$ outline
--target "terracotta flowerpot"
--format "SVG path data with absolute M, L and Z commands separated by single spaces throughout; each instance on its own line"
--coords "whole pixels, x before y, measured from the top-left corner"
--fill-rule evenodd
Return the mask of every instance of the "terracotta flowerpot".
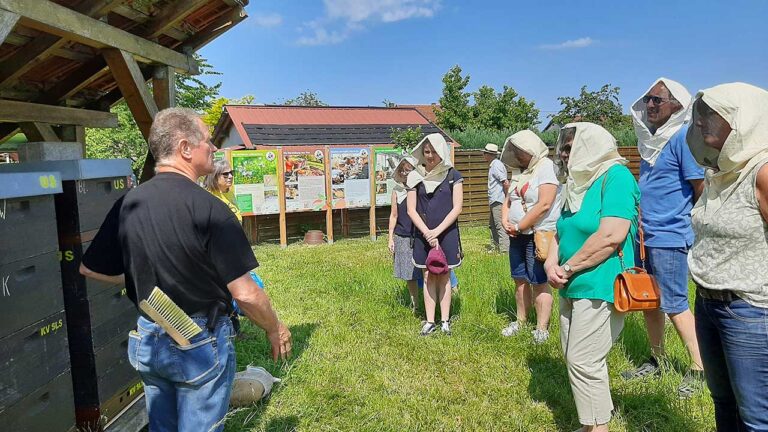
M 325 243 L 324 238 L 324 233 L 319 230 L 309 230 L 305 235 L 304 239 L 304 243 L 308 245 L 317 245 Z

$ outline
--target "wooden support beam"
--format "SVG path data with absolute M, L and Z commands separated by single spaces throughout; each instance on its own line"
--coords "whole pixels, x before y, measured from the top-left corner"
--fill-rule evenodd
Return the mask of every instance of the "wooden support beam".
M 154 117 L 158 111 L 157 105 L 145 83 L 144 77 L 136 61 L 131 54 L 125 51 L 116 49 L 106 49 L 101 52 L 105 58 L 123 96 L 127 103 L 144 138 L 148 139 L 151 125 Z
M 63 142 L 78 142 L 85 145 L 85 129 L 83 126 L 69 125 L 61 126 L 59 134 Z
M 145 62 L 154 62 L 175 67 L 179 71 L 191 74 L 199 73 L 197 64 L 192 56 L 175 51 L 125 31 L 121 30 L 99 20 L 85 16 L 73 10 L 47 0 L 37 0 L 33 2 L 25 0 L 0 0 L 0 9 L 17 14 L 21 16 L 20 22 L 26 26 L 68 38 L 80 43 L 101 49 L 116 48 L 133 54 Z
M 27 123 L 20 123 L 19 126 L 29 142 L 60 142 L 61 140 L 55 132 L 50 124 L 34 122 Z
M 60 49 L 67 43 L 67 40 L 58 36 L 49 34 L 44 34 L 38 36 L 30 42 L 25 45 L 12 56 L 3 62 L 0 72 L 0 86 L 9 85 L 17 80 L 18 78 L 50 56 L 58 53 Z M 74 10 L 87 16 L 98 19 L 106 15 L 125 0 L 103 0 L 94 2 L 87 1 L 80 4 Z
M 0 11 L 0 44 L 2 44 L 13 29 L 16 24 L 20 18 L 20 14 L 13 13 L 6 11 Z
M 105 112 L 40 104 L 7 100 L 0 100 L 0 121 L 5 122 L 34 122 L 65 125 L 78 125 L 91 127 L 110 128 L 118 126 L 117 115 Z
M 65 77 L 64 78 L 42 94 L 41 98 L 36 101 L 41 103 L 54 104 L 73 95 L 90 84 L 105 73 L 108 69 L 106 61 L 102 56 L 96 56 Z
M 153 92 L 153 96 L 159 110 L 175 106 L 176 100 L 175 75 L 175 70 L 167 66 L 156 66 L 153 71 L 152 84 Z
M 175 3 L 161 10 L 161 12 L 145 25 L 147 25 L 145 30 L 141 32 L 142 36 L 148 39 L 154 39 L 170 28 L 176 25 L 190 14 L 209 0 L 177 0 Z
M 148 141 L 152 122 L 158 111 L 157 105 L 146 85 L 146 79 L 134 58 L 130 53 L 115 49 L 106 49 L 102 52 L 125 100 L 144 138 Z M 140 178 L 142 182 L 148 180 L 154 175 L 155 161 L 152 154 L 148 151 Z
M 240 7 L 233 10 L 230 14 L 226 14 L 215 20 L 203 29 L 183 42 L 182 45 L 185 50 L 189 50 L 193 52 L 197 51 L 222 34 L 244 20 L 248 16 L 243 8 Z

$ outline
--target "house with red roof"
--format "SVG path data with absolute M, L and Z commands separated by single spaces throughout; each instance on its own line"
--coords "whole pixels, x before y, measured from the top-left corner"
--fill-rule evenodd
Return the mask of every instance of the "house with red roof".
M 214 130 L 213 143 L 220 148 L 264 149 L 276 146 L 287 146 L 348 145 L 352 146 L 369 145 L 391 145 L 391 130 L 420 127 L 425 135 L 433 133 L 441 133 L 452 147 L 458 146 L 449 135 L 438 127 L 416 107 L 315 107 L 272 105 L 225 105 L 220 119 Z

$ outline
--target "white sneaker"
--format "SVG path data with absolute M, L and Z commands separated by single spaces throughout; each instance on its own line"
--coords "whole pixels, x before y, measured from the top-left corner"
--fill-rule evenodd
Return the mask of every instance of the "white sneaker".
M 445 334 L 447 335 L 451 335 L 451 330 L 449 321 L 442 321 L 441 327 L 441 331 Z
M 549 337 L 549 333 L 548 330 L 542 330 L 536 329 L 532 331 L 533 338 L 535 344 L 542 344 L 546 342 Z
M 502 330 L 502 335 L 506 337 L 510 337 L 515 335 L 520 331 L 521 327 L 520 323 L 516 321 L 512 321 L 508 326 L 503 329 Z

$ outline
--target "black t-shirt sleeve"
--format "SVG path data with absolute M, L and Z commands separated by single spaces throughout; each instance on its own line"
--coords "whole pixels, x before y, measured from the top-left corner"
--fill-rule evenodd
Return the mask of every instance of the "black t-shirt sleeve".
M 95 272 L 111 276 L 119 275 L 124 273 L 124 267 L 123 256 L 121 246 L 119 239 L 119 231 L 120 211 L 124 198 L 120 198 L 113 206 L 104 220 L 100 228 L 83 257 L 82 262 L 87 268 Z
M 229 209 L 222 205 L 212 207 L 212 213 L 210 231 L 210 237 L 208 251 L 210 259 L 222 280 L 227 284 L 240 277 L 258 266 L 258 263 L 249 244 L 242 227 L 233 214 Z

